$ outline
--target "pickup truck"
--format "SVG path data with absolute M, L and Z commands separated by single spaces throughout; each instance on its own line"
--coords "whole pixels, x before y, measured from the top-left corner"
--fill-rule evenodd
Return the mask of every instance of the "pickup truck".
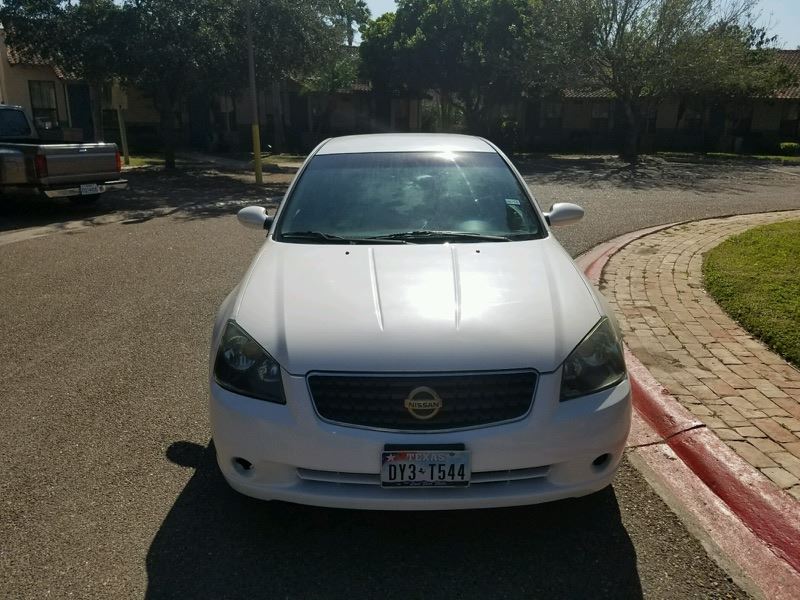
M 94 202 L 105 192 L 127 189 L 128 182 L 120 178 L 121 166 L 120 154 L 115 143 L 53 143 L 40 140 L 36 129 L 20 106 L 0 105 L 0 197 L 25 195 L 52 198 L 66 198 L 76 203 L 84 204 Z

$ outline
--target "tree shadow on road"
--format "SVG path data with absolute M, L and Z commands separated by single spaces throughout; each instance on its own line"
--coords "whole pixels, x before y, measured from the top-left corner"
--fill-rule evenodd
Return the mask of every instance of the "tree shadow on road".
M 651 156 L 644 156 L 636 163 L 632 164 L 612 156 L 601 157 L 554 157 L 532 158 L 522 157 L 513 161 L 531 184 L 568 184 L 590 188 L 602 187 L 632 190 L 685 190 L 738 193 L 753 183 L 766 184 L 779 182 L 775 175 L 765 168 L 773 165 L 748 161 L 672 160 Z
M 189 598 L 477 598 L 557 597 L 561 598 L 642 597 L 634 547 L 621 522 L 617 500 L 611 487 L 585 498 L 522 508 L 447 512 L 378 512 L 325 509 L 249 499 L 229 489 L 216 466 L 214 447 L 181 442 L 171 445 L 167 456 L 175 463 L 197 469 L 166 517 L 147 555 L 148 599 L 184 597 Z
M 123 174 L 129 181 L 129 190 L 104 194 L 95 205 L 74 205 L 64 199 L 44 199 L 31 197 L 3 198 L 0 204 L 0 231 L 77 222 L 85 226 L 99 225 L 110 222 L 141 223 L 160 216 L 175 215 L 184 219 L 209 218 L 234 214 L 238 208 L 250 204 L 276 206 L 268 198 L 283 195 L 291 177 L 276 176 L 260 186 L 252 182 L 250 174 L 243 171 L 223 170 L 201 166 L 189 167 L 180 171 L 168 172 L 158 168 L 137 169 Z

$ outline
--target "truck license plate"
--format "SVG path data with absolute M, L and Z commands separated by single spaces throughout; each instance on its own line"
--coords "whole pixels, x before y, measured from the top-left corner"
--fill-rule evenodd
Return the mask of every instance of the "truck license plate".
M 80 191 L 81 195 L 91 195 L 100 193 L 99 187 L 95 182 L 90 184 L 80 184 Z
M 470 452 L 465 450 L 421 450 L 410 449 L 406 450 L 390 450 L 382 452 L 381 483 L 383 487 L 464 487 L 469 485 L 471 473 L 470 464 Z

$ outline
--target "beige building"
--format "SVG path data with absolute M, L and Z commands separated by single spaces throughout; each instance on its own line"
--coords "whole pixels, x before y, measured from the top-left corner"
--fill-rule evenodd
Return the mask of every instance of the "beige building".
M 22 106 L 36 124 L 41 136 L 45 138 L 72 140 L 92 139 L 93 133 L 88 86 L 80 82 L 70 80 L 62 70 L 39 59 L 24 59 L 15 51 L 5 44 L 5 34 L 0 29 L 0 103 Z

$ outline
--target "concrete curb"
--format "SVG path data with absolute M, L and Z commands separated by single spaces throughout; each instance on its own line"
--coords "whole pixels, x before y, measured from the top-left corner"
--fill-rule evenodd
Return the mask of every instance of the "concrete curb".
M 727 506 L 736 518 L 786 566 L 790 568 L 789 577 L 800 576 L 800 513 L 797 502 L 742 459 L 699 420 L 681 405 L 653 376 L 649 370 L 625 347 L 635 410 L 652 431 L 697 478 L 697 483 L 706 487 Z M 598 246 L 575 260 L 595 286 L 599 284 L 603 269 L 610 257 L 632 241 L 682 223 L 674 223 L 625 234 Z M 785 591 L 786 572 L 776 581 L 777 572 L 784 569 L 774 568 L 762 558 L 742 567 L 762 590 Z M 677 491 L 679 501 L 693 502 L 694 493 Z M 736 540 L 721 540 L 720 546 L 736 547 Z M 717 536 L 735 536 L 735 533 L 718 528 Z M 747 554 L 738 553 L 738 559 L 747 559 Z M 714 507 L 695 507 L 696 511 Z

